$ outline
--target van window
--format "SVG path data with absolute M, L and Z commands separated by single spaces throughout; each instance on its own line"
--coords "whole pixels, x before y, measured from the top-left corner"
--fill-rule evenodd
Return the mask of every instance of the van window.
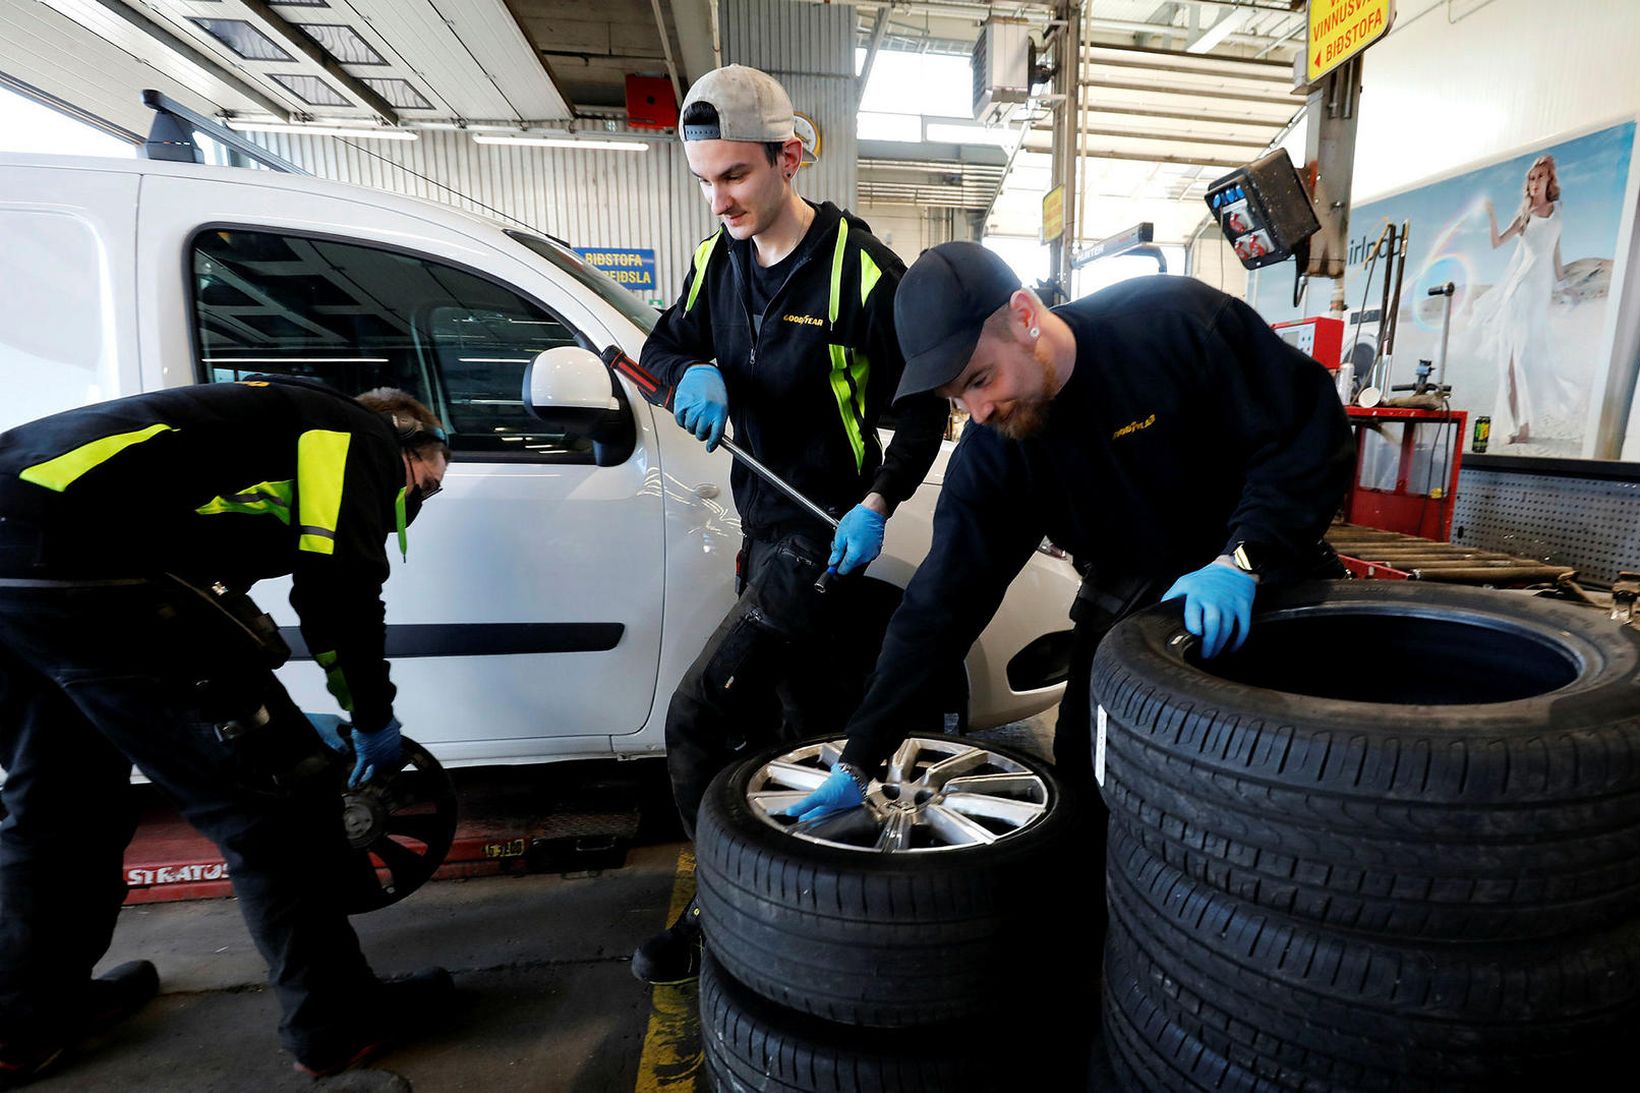
M 460 267 L 389 249 L 267 231 L 212 229 L 197 234 L 191 247 L 197 351 L 202 377 L 211 382 L 229 382 L 257 373 L 280 373 L 317 378 L 351 395 L 382 386 L 400 387 L 427 403 L 445 423 L 455 452 L 485 459 L 591 463 L 591 443 L 547 431 L 525 410 L 520 389 L 525 368 L 537 353 L 554 347 L 589 344 L 557 316 L 500 284 Z

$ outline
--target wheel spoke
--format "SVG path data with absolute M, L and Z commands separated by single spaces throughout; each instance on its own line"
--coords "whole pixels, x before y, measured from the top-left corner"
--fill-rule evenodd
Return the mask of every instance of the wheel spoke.
M 1016 827 L 1022 827 L 1046 812 L 1046 805 L 975 793 L 954 793 L 947 791 L 937 807 L 943 807 L 967 817 L 982 817 L 1006 822 Z
M 836 744 L 829 741 L 820 745 L 818 757 L 821 764 L 829 769 L 834 767 L 841 757 L 841 748 Z
M 781 761 L 773 761 L 763 768 L 770 784 L 811 792 L 822 784 L 830 771 Z
M 432 848 L 448 842 L 450 837 L 449 826 L 442 818 L 435 814 L 396 814 L 389 817 L 386 824 L 386 831 L 392 835 L 401 835 L 421 842 Z
M 891 853 L 910 849 L 911 835 L 915 825 L 915 814 L 908 810 L 896 810 L 889 813 L 876 844 L 876 850 Z
M 370 852 L 379 857 L 390 872 L 395 887 L 413 886 L 432 872 L 426 857 L 389 837 L 380 839 L 371 845 Z
M 990 753 L 977 749 L 969 749 L 931 765 L 919 783 L 937 787 L 943 786 L 951 779 L 990 762 Z
M 914 766 L 921 749 L 920 741 L 914 738 L 907 738 L 896 750 L 890 761 L 887 780 L 892 783 L 904 782 Z
M 941 805 L 930 805 L 923 811 L 926 824 L 949 845 L 958 846 L 993 843 L 998 839 L 995 834 L 966 817 Z
M 1044 786 L 1040 778 L 1030 773 L 998 773 L 1000 774 L 967 775 L 949 778 L 942 787 L 947 795 L 958 793 L 973 793 L 999 796 L 1022 795 L 1045 798 Z
M 749 800 L 770 815 L 775 815 L 795 805 L 809 796 L 811 792 L 800 790 L 767 790 L 749 794 Z

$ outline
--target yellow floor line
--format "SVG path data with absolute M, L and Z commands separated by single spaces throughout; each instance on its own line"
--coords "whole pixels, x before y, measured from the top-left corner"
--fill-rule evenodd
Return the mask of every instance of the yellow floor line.
M 677 985 L 657 985 L 652 988 L 651 1012 L 638 1069 L 635 1093 L 685 1093 L 696 1089 L 703 1065 L 697 1001 L 697 984 L 690 982 Z M 686 845 L 679 855 L 672 898 L 666 924 L 675 921 L 693 896 L 695 885 L 695 861 L 692 847 Z

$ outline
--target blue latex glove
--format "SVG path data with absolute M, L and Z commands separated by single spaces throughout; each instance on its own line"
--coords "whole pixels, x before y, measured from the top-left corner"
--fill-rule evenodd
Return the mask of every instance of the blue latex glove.
M 381 729 L 372 733 L 366 733 L 356 728 L 351 730 L 351 737 L 356 756 L 356 762 L 348 782 L 349 787 L 356 788 L 380 775 L 384 777 L 396 772 L 401 764 L 401 724 L 395 717 Z
M 825 781 L 811 794 L 795 805 L 785 810 L 783 815 L 797 817 L 800 823 L 820 819 L 858 807 L 863 803 L 863 797 L 855 779 L 842 769 L 835 767 Z
M 721 439 L 728 419 L 727 393 L 722 376 L 717 368 L 709 365 L 696 365 L 687 369 L 677 387 L 674 397 L 674 415 L 677 423 L 705 443 L 707 451 L 713 451 Z
M 339 715 L 308 712 L 303 711 L 305 716 L 327 746 L 338 751 L 343 750 L 343 727 L 345 723 Z
M 1184 618 L 1187 631 L 1202 638 L 1203 657 L 1213 658 L 1223 651 L 1233 652 L 1242 645 L 1250 629 L 1252 608 L 1258 582 L 1252 575 L 1230 565 L 1214 562 L 1179 578 L 1161 598 L 1164 602 L 1181 596 L 1185 597 Z
M 862 503 L 853 507 L 841 520 L 834 536 L 828 567 L 845 575 L 867 565 L 878 556 L 882 548 L 886 523 L 885 517 Z

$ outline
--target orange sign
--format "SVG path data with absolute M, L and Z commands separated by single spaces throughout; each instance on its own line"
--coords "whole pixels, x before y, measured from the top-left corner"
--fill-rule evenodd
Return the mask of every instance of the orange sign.
M 1307 79 L 1312 84 L 1368 47 L 1386 34 L 1394 18 L 1394 0 L 1308 0 Z

